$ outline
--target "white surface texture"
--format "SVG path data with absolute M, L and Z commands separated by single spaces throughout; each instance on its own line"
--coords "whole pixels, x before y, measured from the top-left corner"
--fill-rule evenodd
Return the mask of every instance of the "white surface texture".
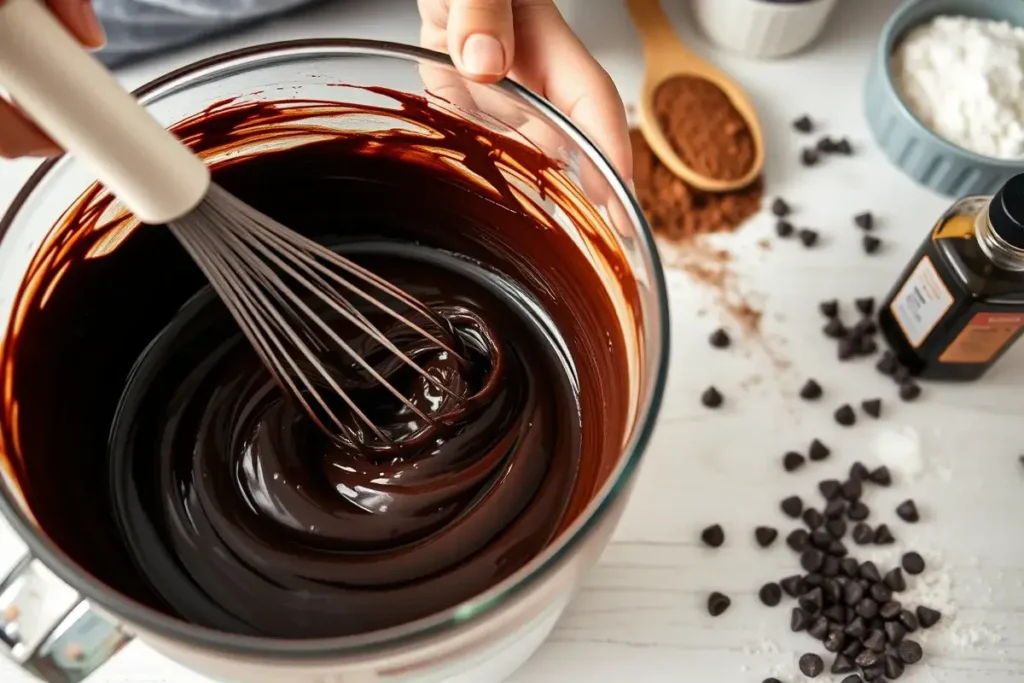
M 869 554 L 890 565 L 902 548 L 920 550 L 930 565 L 924 576 L 910 579 L 913 593 L 947 613 L 940 626 L 922 638 L 927 658 L 900 680 L 912 683 L 1007 683 L 1024 681 L 1024 472 L 1016 457 L 1024 453 L 1021 407 L 1024 397 L 1024 344 L 1013 350 L 985 380 L 966 386 L 928 385 L 917 404 L 900 404 L 892 385 L 866 362 L 836 363 L 834 345 L 821 336 L 817 301 L 828 297 L 883 296 L 948 201 L 919 188 L 892 168 L 872 145 L 862 116 L 861 89 L 870 55 L 893 0 L 843 1 L 815 49 L 790 61 L 758 62 L 715 50 L 693 32 L 682 0 L 673 0 L 665 6 L 693 46 L 735 75 L 749 90 L 761 113 L 769 147 L 766 182 L 769 196 L 782 195 L 795 207 L 794 223 L 819 229 L 823 240 L 814 250 L 772 239 L 772 219 L 765 213 L 720 243 L 734 253 L 735 286 L 764 308 L 763 335 L 746 339 L 717 304 L 715 294 L 679 270 L 670 270 L 673 359 L 664 410 L 628 509 L 611 546 L 541 651 L 511 679 L 512 683 L 643 682 L 755 683 L 773 674 L 786 683 L 804 680 L 795 667 L 799 653 L 822 650 L 805 635 L 789 633 L 789 608 L 767 609 L 756 600 L 760 584 L 797 572 L 796 560 L 780 540 L 769 550 L 758 549 L 752 536 L 755 524 L 777 525 L 784 533 L 794 526 L 777 510 L 780 499 L 793 493 L 812 498 L 818 479 L 843 476 L 854 459 L 893 466 L 897 483 L 889 490 L 868 489 L 873 523 L 888 522 L 901 543 Z M 209 53 L 259 42 L 320 35 L 365 36 L 415 42 L 419 25 L 412 0 L 347 0 L 126 70 L 120 76 L 129 86 Z M 635 100 L 642 74 L 640 45 L 623 6 L 615 0 L 559 2 L 568 18 L 613 77 L 627 101 Z M 92 683 L 207 683 L 135 642 L 92 679 Z M 851 137 L 857 151 L 852 158 L 829 158 L 812 170 L 798 164 L 799 145 L 810 142 L 790 129 L 790 120 L 809 113 L 827 135 Z M 786 476 L 779 463 L 785 450 L 804 449 L 815 436 L 833 448 L 831 459 Z M 836 406 L 877 396 L 885 401 L 881 421 L 862 417 L 854 428 L 842 429 L 830 418 Z M 884 248 L 872 258 L 863 253 L 851 216 L 867 209 L 876 212 Z M 0 163 L 0 208 L 11 199 L 33 163 Z M 727 530 L 726 546 L 712 551 L 699 544 L 699 529 L 717 521 Z M 704 604 L 711 589 L 731 594 L 734 606 L 718 620 L 708 617 Z M 917 500 L 923 519 L 914 527 L 898 521 L 893 508 L 908 496 Z M 720 323 L 736 331 L 733 349 L 711 350 L 706 335 Z M 727 398 L 722 410 L 702 409 L 698 395 L 713 382 Z M 818 403 L 802 403 L 796 392 L 809 375 L 826 389 Z M 0 573 L 17 550 L 17 540 L 0 524 Z M 0 662 L 2 683 L 27 683 L 28 677 Z M 768 237 L 770 250 L 757 245 Z

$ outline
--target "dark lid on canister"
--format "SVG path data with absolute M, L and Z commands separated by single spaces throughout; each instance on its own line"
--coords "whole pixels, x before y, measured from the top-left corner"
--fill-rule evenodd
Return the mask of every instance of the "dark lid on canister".
M 995 196 L 992 201 L 989 208 L 989 220 L 994 232 L 1007 243 L 1019 249 L 1024 249 L 1024 174 L 1019 174 L 1008 180 Z

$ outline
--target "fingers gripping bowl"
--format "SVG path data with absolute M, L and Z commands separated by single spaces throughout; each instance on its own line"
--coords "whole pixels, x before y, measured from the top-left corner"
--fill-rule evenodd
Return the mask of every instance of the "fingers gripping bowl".
M 335 469 L 305 481 L 298 465 L 259 440 L 234 442 L 230 430 L 205 429 L 219 413 L 237 416 L 261 404 L 267 390 L 257 387 L 239 404 L 213 398 L 240 395 L 235 384 L 211 385 L 203 360 L 231 349 L 218 347 L 198 356 L 166 354 L 196 330 L 231 338 L 201 291 L 202 283 L 160 228 L 135 227 L 72 159 L 49 164 L 33 177 L 0 226 L 0 299 L 3 305 L 3 509 L 36 557 L 81 595 L 170 657 L 208 674 L 238 680 L 349 680 L 501 680 L 540 643 L 563 608 L 582 570 L 596 561 L 625 502 L 659 404 L 665 376 L 667 319 L 664 285 L 648 228 L 626 189 L 597 150 L 551 106 L 510 83 L 486 87 L 464 82 L 440 55 L 400 46 L 352 41 L 313 41 L 252 48 L 194 65 L 143 88 L 141 96 L 157 117 L 202 153 L 228 187 L 299 231 L 364 252 L 367 234 L 404 254 L 396 279 L 432 264 L 415 250 L 426 247 L 466 279 L 447 303 L 469 309 L 501 292 L 518 302 L 485 338 L 501 346 L 510 361 L 489 368 L 522 377 L 522 393 L 487 403 L 501 408 L 503 432 L 485 451 L 493 461 L 439 461 L 444 449 L 358 471 L 351 459 L 319 450 L 287 428 L 293 449 Z M 169 409 L 187 386 L 205 397 L 194 417 Z M 120 432 L 116 421 L 160 394 L 159 409 Z M 514 334 L 528 328 L 556 351 L 535 356 Z M 212 538 L 216 569 L 184 551 L 198 540 Z M 385 515 L 384 501 L 411 514 L 400 524 Z M 418 543 L 442 549 L 405 563 Z M 426 470 L 454 475 L 418 482 Z M 320 526 L 346 520 L 325 539 Z M 221 495 L 245 504 L 229 510 Z M 298 481 L 314 491 L 296 496 Z M 379 572 L 360 569 L 367 557 Z

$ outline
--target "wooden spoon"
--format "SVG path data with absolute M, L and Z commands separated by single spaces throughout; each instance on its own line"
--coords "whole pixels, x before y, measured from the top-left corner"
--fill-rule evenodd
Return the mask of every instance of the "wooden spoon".
M 656 156 L 675 174 L 694 187 L 709 192 L 726 192 L 749 186 L 762 171 L 764 163 L 764 149 L 763 132 L 755 110 L 749 98 L 740 86 L 726 74 L 699 57 L 683 44 L 674 31 L 658 0 L 627 0 L 627 4 L 642 38 L 646 67 L 638 108 L 640 129 Z M 659 86 L 668 79 L 679 76 L 690 76 L 705 79 L 721 89 L 747 123 L 754 146 L 754 159 L 748 172 L 740 178 L 728 180 L 704 176 L 691 168 L 680 158 L 665 135 L 654 110 L 654 97 Z

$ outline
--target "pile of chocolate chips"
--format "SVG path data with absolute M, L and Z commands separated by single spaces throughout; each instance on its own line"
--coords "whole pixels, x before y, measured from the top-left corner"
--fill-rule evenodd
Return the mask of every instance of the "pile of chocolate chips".
M 829 671 L 834 674 L 851 674 L 841 683 L 854 683 L 900 679 L 906 668 L 923 660 L 923 649 L 910 636 L 920 629 L 928 629 L 940 621 L 941 613 L 927 606 L 910 607 L 899 600 L 899 594 L 908 588 L 904 574 L 916 575 L 925 571 L 925 561 L 918 552 L 906 552 L 899 566 L 887 569 L 854 558 L 844 541 L 849 537 L 855 545 L 889 545 L 896 541 L 888 525 L 871 526 L 865 522 L 872 510 L 861 499 L 869 486 L 890 487 L 893 476 L 884 465 L 873 470 L 856 461 L 845 480 L 824 479 L 817 485 L 824 502 L 820 510 L 805 504 L 799 496 L 789 496 L 780 503 L 785 515 L 803 522 L 785 536 L 785 544 L 798 555 L 802 572 L 762 586 L 758 592 L 759 600 L 769 608 L 781 604 L 783 594 L 796 601 L 790 616 L 790 628 L 795 632 L 805 632 L 823 645 L 825 651 L 833 655 Z M 799 657 L 800 672 L 813 679 L 826 670 L 822 655 L 811 652 Z M 914 500 L 903 501 L 896 509 L 896 516 L 908 523 L 917 523 L 921 517 Z M 720 617 L 731 604 L 730 598 L 716 591 L 708 599 L 709 614 Z M 717 548 L 725 543 L 725 533 L 718 524 L 703 531 L 702 538 L 706 545 Z M 778 535 L 777 529 L 761 526 L 754 531 L 760 547 L 769 547 Z M 778 683 L 777 679 L 766 679 L 765 683 Z
M 822 155 L 834 155 L 851 156 L 853 152 L 853 147 L 848 138 L 843 138 L 836 140 L 828 136 L 820 138 L 814 146 L 806 147 L 801 150 L 800 160 L 803 165 L 808 167 L 817 165 L 821 159 Z M 793 128 L 802 134 L 809 135 L 815 132 L 815 124 L 809 116 L 805 115 L 800 117 L 793 122 Z

